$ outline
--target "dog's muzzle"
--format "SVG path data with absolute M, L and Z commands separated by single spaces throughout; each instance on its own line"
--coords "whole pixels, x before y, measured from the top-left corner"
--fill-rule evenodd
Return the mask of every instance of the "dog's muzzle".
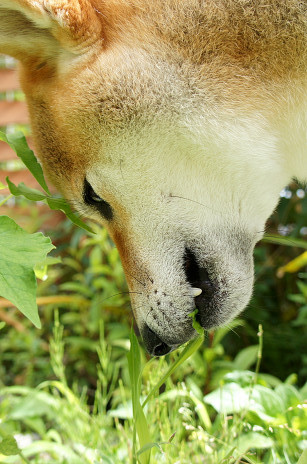
M 194 253 L 190 249 L 186 249 L 183 258 L 183 263 L 186 279 L 191 289 L 191 298 L 194 298 L 194 308 L 191 302 L 191 313 L 195 307 L 198 311 L 196 318 L 203 328 L 210 328 L 211 325 L 209 319 L 206 315 L 215 291 L 215 286 L 210 278 L 207 270 L 198 264 Z M 183 343 L 197 334 L 195 332 L 192 328 L 192 317 L 191 319 L 191 327 L 189 331 L 189 337 L 172 344 L 168 343 L 165 337 L 163 341 L 163 334 L 159 335 L 146 324 L 142 328 L 141 333 L 146 348 L 149 353 L 154 356 L 163 356 L 176 349 Z

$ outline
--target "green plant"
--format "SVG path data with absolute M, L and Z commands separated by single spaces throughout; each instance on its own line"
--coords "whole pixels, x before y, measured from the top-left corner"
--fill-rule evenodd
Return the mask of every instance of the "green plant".
M 41 334 L 24 319 L 20 323 L 13 310 L 8 324 L 0 323 L 0 452 L 0 462 L 9 463 L 99 464 L 104 463 L 181 463 L 230 464 L 242 462 L 273 464 L 295 464 L 306 443 L 306 387 L 296 388 L 296 365 L 291 364 L 293 374 L 282 381 L 270 374 L 278 363 L 281 370 L 280 354 L 266 341 L 277 335 L 272 333 L 280 326 L 267 310 L 276 306 L 271 289 L 279 279 L 271 270 L 257 298 L 264 309 L 261 315 L 265 324 L 264 357 L 276 355 L 277 361 L 268 365 L 266 375 L 259 372 L 261 350 L 254 341 L 258 338 L 250 321 L 233 321 L 229 327 L 210 332 L 198 349 L 201 339 L 196 340 L 186 347 L 164 358 L 146 362 L 146 354 L 138 345 L 134 335 L 130 335 L 127 323 L 128 293 L 118 255 L 105 231 L 92 226 L 97 235 L 83 235 L 66 224 L 65 229 L 71 244 L 60 244 L 62 263 L 47 269 L 43 258 L 40 266 L 32 267 L 32 272 L 48 278 L 40 283 L 37 290 L 39 304 L 45 303 L 41 315 L 43 326 Z M 305 285 L 303 272 L 296 294 L 296 275 L 284 276 L 290 282 L 289 301 L 302 316 L 286 322 L 294 346 L 300 343 L 298 333 L 303 339 L 306 328 L 304 323 Z M 49 193 L 30 190 L 21 184 L 17 187 L 8 181 L 12 193 L 34 200 L 53 201 Z M 281 238 L 271 237 L 268 243 L 257 248 L 261 263 L 269 261 L 269 250 L 276 250 Z M 239 351 L 237 333 L 241 332 L 251 337 Z M 24 142 L 8 140 L 19 152 L 24 150 Z M 305 246 L 305 242 L 284 238 L 285 244 Z M 228 340 L 235 337 L 236 352 L 232 351 Z M 277 262 L 278 269 L 289 262 L 288 254 L 283 262 Z M 49 341 L 54 314 L 55 318 L 53 338 Z M 256 373 L 249 371 L 256 364 Z M 64 205 L 60 199 L 55 205 Z M 28 445 L 21 442 L 28 438 Z M 292 361 L 293 355 L 287 346 Z
M 99 358 L 97 373 L 98 380 L 93 407 L 88 406 L 86 391 L 75 383 L 69 387 L 63 362 L 65 351 L 62 326 L 56 316 L 50 353 L 52 365 L 58 379 L 43 382 L 36 389 L 19 386 L 1 388 L 0 417 L 0 436 L 15 438 L 21 449 L 14 448 L 10 457 L 0 456 L 1 463 L 21 464 L 24 458 L 35 464 L 52 462 L 58 464 L 112 464 L 137 462 L 155 464 L 162 462 L 173 464 L 180 463 L 232 464 L 241 462 L 273 464 L 296 463 L 305 445 L 307 418 L 304 400 L 307 395 L 306 385 L 301 391 L 291 384 L 291 379 L 284 383 L 260 373 L 246 370 L 235 370 L 221 378 L 219 387 L 204 395 L 196 372 L 190 374 L 190 369 L 199 353 L 195 348 L 202 343 L 200 339 L 167 357 L 144 362 L 144 353 L 137 343 L 135 335 L 131 333 L 130 362 L 131 382 L 123 383 L 119 369 L 114 369 L 112 363 L 112 351 L 102 327 L 97 347 Z M 175 367 L 180 367 L 181 380 L 177 381 L 174 375 Z M 260 359 L 261 347 L 260 343 L 256 358 Z M 140 440 L 137 448 L 136 429 Z M 27 438 L 28 444 L 22 443 Z
M 0 223 L 1 239 L 0 250 L 2 258 L 2 266 L 0 276 L 0 294 L 15 304 L 21 311 L 28 318 L 39 328 L 40 324 L 36 302 L 36 282 L 34 270 L 36 265 L 46 264 L 46 255 L 53 247 L 50 240 L 41 234 L 28 234 L 11 219 L 5 216 L 0 216 Z M 18 196 L 22 195 L 30 201 L 45 201 L 51 209 L 58 209 L 62 211 L 77 225 L 86 229 L 91 230 L 71 210 L 65 200 L 50 194 L 40 165 L 36 159 L 33 152 L 28 146 L 24 135 L 20 133 L 6 135 L 0 131 L 0 140 L 5 141 L 13 149 L 33 175 L 45 193 L 30 188 L 22 183 L 17 187 L 7 178 L 8 187 L 12 195 Z M 11 197 L 9 196 L 0 203 L 3 204 Z
M 307 325 L 307 273 L 302 273 L 298 274 L 299 280 L 297 280 L 298 293 L 288 295 L 289 300 L 299 304 L 298 316 L 297 319 L 292 322 L 293 326 L 299 327 L 297 326 L 306 327 Z
M 260 321 L 265 329 L 264 349 L 262 363 L 262 371 L 284 380 L 294 373 L 297 375 L 298 385 L 303 386 L 307 373 L 307 360 L 304 350 L 307 334 L 307 325 L 302 318 L 304 303 L 304 296 L 298 288 L 297 282 L 305 282 L 303 275 L 307 268 L 305 263 L 301 269 L 296 268 L 294 272 L 285 272 L 289 263 L 293 263 L 299 256 L 303 257 L 306 249 L 307 199 L 307 191 L 306 186 L 293 183 L 281 193 L 282 198 L 275 212 L 267 223 L 265 239 L 256 246 L 254 254 L 255 266 L 255 283 L 253 295 L 249 305 L 242 315 L 245 324 L 236 328 L 236 333 L 229 332 L 222 342 L 228 356 L 233 357 L 245 347 L 256 344 L 256 331 Z M 293 299 L 291 295 L 297 295 Z

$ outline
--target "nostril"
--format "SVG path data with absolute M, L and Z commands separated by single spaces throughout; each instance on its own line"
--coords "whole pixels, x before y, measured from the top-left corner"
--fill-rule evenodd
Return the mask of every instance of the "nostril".
M 214 287 L 206 269 L 202 268 L 199 271 L 201 286 L 202 289 L 207 297 L 207 298 L 212 296 L 214 292 Z
M 147 350 L 151 355 L 156 356 L 161 356 L 165 355 L 171 351 L 172 347 L 163 342 L 155 332 L 150 329 L 147 325 L 145 325 L 142 330 L 142 335 L 145 346 Z
M 195 255 L 194 254 L 191 250 L 187 249 L 185 250 L 184 259 L 184 268 L 187 280 L 191 285 L 193 287 L 197 287 L 197 285 L 196 285 L 200 280 L 200 272 L 199 274 L 200 269 L 196 261 Z
M 160 343 L 160 344 L 156 346 L 154 350 L 153 355 L 158 357 L 161 356 L 168 354 L 171 350 L 171 347 L 166 344 L 163 342 Z
M 186 248 L 184 256 L 184 268 L 187 280 L 193 288 L 198 288 L 202 290 L 201 294 L 195 297 L 195 302 L 203 301 L 205 298 L 207 301 L 213 296 L 214 290 L 214 286 L 209 276 L 207 269 L 199 266 L 196 259 L 195 254 L 190 250 Z

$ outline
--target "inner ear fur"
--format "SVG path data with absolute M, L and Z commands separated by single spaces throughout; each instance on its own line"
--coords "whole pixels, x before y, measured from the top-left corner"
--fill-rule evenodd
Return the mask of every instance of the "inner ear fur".
M 94 7 L 91 0 L 0 0 L 0 52 L 10 55 L 23 62 L 34 58 L 45 59 L 49 56 L 54 58 L 61 49 L 77 54 L 84 52 L 97 41 L 102 38 L 102 25 L 99 17 L 100 11 Z

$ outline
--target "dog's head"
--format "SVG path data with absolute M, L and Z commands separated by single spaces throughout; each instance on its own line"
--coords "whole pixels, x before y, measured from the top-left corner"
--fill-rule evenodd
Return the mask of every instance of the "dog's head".
M 83 0 L 64 1 L 60 0 L 1 0 L 0 5 L 0 36 L 1 50 L 14 56 L 21 61 L 21 82 L 27 98 L 37 150 L 45 171 L 76 208 L 106 226 L 119 250 L 130 290 L 134 314 L 147 348 L 154 355 L 163 355 L 195 336 L 190 315 L 196 306 L 200 323 L 206 330 L 227 323 L 247 305 L 252 291 L 253 277 L 252 253 L 255 243 L 262 235 L 265 221 L 276 204 L 279 190 L 288 180 L 283 174 L 274 155 L 274 140 L 269 134 L 251 77 L 248 73 L 240 80 L 229 63 L 217 55 L 210 62 L 201 57 L 200 38 L 182 35 L 179 28 L 171 34 L 159 0 L 156 6 L 157 11 L 146 11 L 146 2 Z M 171 21 L 185 23 L 174 3 Z

